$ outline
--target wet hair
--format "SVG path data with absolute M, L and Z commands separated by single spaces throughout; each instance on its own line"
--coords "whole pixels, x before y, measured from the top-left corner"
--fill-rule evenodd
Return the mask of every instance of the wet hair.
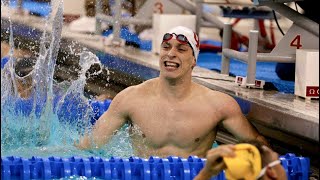
M 35 57 L 23 57 L 21 58 L 17 58 L 15 61 L 15 74 L 19 76 L 19 77 L 23 77 L 31 73 L 34 68 L 35 65 L 37 60 Z

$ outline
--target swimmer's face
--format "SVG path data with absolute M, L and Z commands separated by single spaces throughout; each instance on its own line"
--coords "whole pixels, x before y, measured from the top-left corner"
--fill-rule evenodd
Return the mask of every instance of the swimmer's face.
M 172 39 L 168 41 L 162 42 L 160 52 L 160 59 L 159 63 L 160 69 L 161 74 L 172 78 L 177 78 L 186 74 L 191 74 L 193 68 L 196 64 L 195 59 L 193 55 L 193 51 L 189 44 L 183 43 L 180 42 L 173 38 Z

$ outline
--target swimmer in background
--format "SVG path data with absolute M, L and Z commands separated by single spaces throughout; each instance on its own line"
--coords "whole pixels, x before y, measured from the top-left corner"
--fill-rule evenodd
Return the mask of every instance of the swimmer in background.
M 33 87 L 34 87 L 33 80 L 33 72 L 32 74 L 37 59 L 34 57 L 29 56 L 25 56 L 23 57 L 19 57 L 15 58 L 14 63 L 13 82 L 16 87 L 18 97 L 22 99 L 27 99 L 31 96 Z M 8 60 L 9 58 L 4 59 L 4 58 L 0 61 L 7 61 L 2 64 L 2 76 L 3 80 L 7 80 L 11 79 L 8 67 L 4 66 L 7 64 Z
M 12 139 L 18 139 L 27 144 L 31 143 L 40 146 L 48 143 L 49 137 L 49 132 L 41 125 L 36 125 L 31 119 L 31 117 L 35 117 L 39 119 L 41 115 L 43 108 L 43 104 L 39 103 L 34 104 L 35 98 L 34 92 L 35 87 L 34 76 L 34 67 L 36 63 L 37 57 L 24 55 L 19 57 L 12 57 L 13 65 L 13 71 L 11 72 L 9 61 L 2 65 L 1 73 L 2 83 L 1 87 L 2 91 L 1 98 L 2 103 L 8 103 L 9 107 L 13 108 L 13 112 L 15 116 L 16 123 L 22 121 L 30 122 L 30 126 L 26 127 L 23 122 L 21 126 L 14 127 L 8 126 L 8 135 L 3 136 L 11 138 L 4 138 L 4 144 L 11 143 Z M 31 130 L 30 128 L 33 125 L 35 128 Z M 31 116 L 33 112 L 36 116 Z M 1 59 L 1 61 L 5 61 L 5 59 Z M 33 138 L 33 141 L 29 140 Z
M 115 132 L 122 127 L 125 123 L 129 124 L 132 130 L 131 135 L 133 147 L 136 155 L 142 157 L 158 156 L 165 157 L 172 155 L 183 157 L 194 155 L 201 157 L 205 157 L 207 151 L 212 148 L 218 130 L 217 126 L 220 124 L 240 141 L 258 140 L 263 144 L 269 145 L 263 136 L 261 136 L 245 117 L 235 99 L 224 93 L 212 90 L 206 87 L 192 81 L 192 72 L 197 60 L 199 52 L 199 38 L 192 30 L 182 26 L 178 26 L 168 31 L 168 33 L 164 34 L 161 46 L 159 62 L 160 73 L 159 77 L 145 81 L 141 84 L 134 86 L 130 86 L 115 96 L 109 108 L 99 119 L 95 125 L 91 133 L 87 134 L 80 138 L 80 142 L 75 144 L 79 149 L 91 149 L 100 148 L 105 145 Z M 135 129 L 139 133 L 134 133 Z
M 237 148 L 240 149 L 243 144 L 231 145 L 220 145 L 219 147 L 212 149 L 207 152 L 206 159 L 206 163 L 204 167 L 194 179 L 195 180 L 209 180 L 211 177 L 216 176 L 222 171 L 225 170 L 226 172 L 227 179 L 243 179 L 247 180 L 251 179 L 272 180 L 287 180 L 286 172 L 282 165 L 280 164 L 279 155 L 266 146 L 256 142 L 248 142 L 245 146 L 249 145 L 253 145 L 257 148 L 260 155 L 253 152 L 254 156 L 242 157 L 238 154 L 241 157 L 237 157 L 236 152 Z M 255 156 L 257 158 L 261 158 L 261 164 L 262 169 L 256 167 L 261 165 L 256 164 L 255 165 L 254 159 L 249 159 Z M 230 162 L 226 162 L 225 157 L 230 158 Z M 232 166 L 230 163 L 239 163 Z M 252 151 L 248 149 L 251 156 Z M 249 162 L 247 163 L 243 163 L 244 160 Z M 237 162 L 242 161 L 242 164 Z M 246 165 L 251 166 L 253 167 L 244 166 Z

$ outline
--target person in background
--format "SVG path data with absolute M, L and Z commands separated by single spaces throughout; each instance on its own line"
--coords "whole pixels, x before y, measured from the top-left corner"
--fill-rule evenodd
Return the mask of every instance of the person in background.
M 205 157 L 207 151 L 212 148 L 212 144 L 215 141 L 219 123 L 239 140 L 257 140 L 264 144 L 268 144 L 265 138 L 261 136 L 245 117 L 235 99 L 224 93 L 213 90 L 192 81 L 192 72 L 197 60 L 199 52 L 199 37 L 190 29 L 182 26 L 178 26 L 173 28 L 163 35 L 163 39 L 161 46 L 159 61 L 160 75 L 156 78 L 148 80 L 138 85 L 129 87 L 117 94 L 114 98 L 109 108 L 99 119 L 95 125 L 91 133 L 86 134 L 80 139 L 79 143 L 75 142 L 75 146 L 81 149 L 98 149 L 105 145 L 115 132 L 122 127 L 125 123 L 129 124 L 131 137 L 135 155 L 142 157 L 156 156 L 165 157 L 169 155 L 173 155 L 183 157 L 194 155 L 201 157 Z
M 33 56 L 33 52 L 27 49 L 23 48 L 15 47 L 14 51 L 13 52 L 13 57 L 16 58 L 30 57 Z M 9 42 L 7 42 L 3 41 L 2 43 L 1 41 L 1 59 L 5 57 L 9 58 L 10 47 Z
M 17 93 L 17 103 L 20 108 L 16 108 L 17 113 L 22 109 L 25 115 L 29 115 L 32 109 L 33 102 L 33 97 L 31 97 L 35 86 L 33 70 L 37 60 L 37 57 L 31 55 L 26 53 L 21 54 L 16 52 L 12 58 L 14 65 L 13 78 L 10 77 L 9 66 L 7 66 L 10 58 L 9 56 L 5 56 L 1 58 L 2 80 L 3 83 L 8 83 L 13 85 L 11 89 L 13 91 L 9 94 L 14 96 L 14 86 L 16 87 Z M 108 99 L 112 99 L 112 94 L 100 92 L 94 89 L 97 85 L 91 83 L 99 81 L 99 79 L 102 73 L 106 74 L 105 69 L 99 64 L 93 64 L 86 73 L 86 84 L 84 90 L 84 95 L 89 99 L 93 99 L 96 101 L 104 101 Z M 63 92 L 59 86 L 55 83 L 53 86 L 55 91 L 54 102 L 54 109 L 57 102 L 61 97 Z M 14 51 L 19 51 L 18 49 Z
M 26 99 L 31 96 L 33 85 L 33 77 L 32 72 L 33 70 L 37 59 L 35 58 L 28 57 L 26 58 L 20 58 L 16 60 L 15 69 L 15 75 L 16 75 L 15 79 L 19 95 L 22 99 Z
M 221 145 L 216 148 L 212 149 L 208 151 L 206 157 L 207 161 L 204 167 L 194 179 L 195 180 L 209 180 L 212 176 L 216 176 L 224 169 L 226 173 L 226 179 L 230 180 L 234 179 L 255 180 L 253 179 L 274 180 L 287 180 L 287 176 L 284 168 L 280 163 L 279 157 L 277 153 L 273 151 L 268 147 L 257 142 L 250 142 L 248 143 L 242 143 L 234 145 L 229 144 L 227 145 Z
M 36 57 L 25 56 L 24 57 L 20 57 L 14 58 L 14 71 L 13 76 L 14 76 L 13 80 L 15 81 L 11 82 L 16 86 L 17 94 L 21 99 L 28 99 L 31 95 L 33 87 L 33 74 L 32 74 L 36 61 Z M 9 57 L 5 57 L 0 60 L 4 63 L 1 64 L 1 68 L 3 71 L 2 76 L 8 75 L 8 77 L 7 78 L 3 77 L 5 81 L 5 79 L 9 80 L 11 75 L 5 72 L 9 70 L 6 66 L 9 60 Z
M 34 68 L 37 61 L 37 58 L 33 56 L 24 56 L 22 57 L 13 57 L 4 64 L 2 64 L 1 75 L 1 102 L 5 104 L 5 106 L 10 108 L 14 111 L 4 111 L 6 112 L 10 112 L 9 114 L 14 116 L 16 123 L 22 123 L 22 126 L 12 127 L 5 122 L 7 128 L 4 137 L 4 142 L 9 142 L 13 139 L 19 139 L 23 144 L 27 144 L 31 143 L 37 146 L 40 146 L 48 143 L 50 133 L 45 126 L 39 125 L 30 119 L 33 117 L 40 119 L 44 107 L 42 98 L 39 102 L 35 103 L 35 97 L 38 97 L 35 95 Z M 33 124 L 33 128 L 26 126 L 25 121 Z M 11 60 L 13 61 L 12 67 L 10 66 Z M 2 62 L 7 60 L 1 59 Z M 5 58 L 9 60 L 9 57 Z
M 96 13 L 96 9 L 95 8 L 96 4 L 96 0 L 85 0 L 85 8 L 86 16 L 91 17 L 95 17 Z M 134 15 L 135 7 L 135 2 L 132 0 L 128 0 L 126 1 L 122 1 L 122 7 L 126 10 L 130 11 L 131 14 Z M 102 11 L 105 15 L 109 15 L 112 16 L 112 13 L 109 0 L 102 0 L 101 2 L 102 8 L 101 6 Z
M 96 7 L 95 9 L 96 1 L 97 0 L 85 0 L 85 8 L 86 16 L 91 17 L 95 17 L 96 13 Z M 102 12 L 106 15 L 110 15 L 111 13 L 110 7 L 109 4 L 109 0 L 102 0 L 101 2 L 102 8 L 101 6 Z

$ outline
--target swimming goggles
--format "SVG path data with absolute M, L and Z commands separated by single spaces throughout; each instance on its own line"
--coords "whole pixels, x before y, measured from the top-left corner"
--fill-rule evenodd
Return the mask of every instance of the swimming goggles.
M 262 177 L 265 173 L 268 167 L 273 167 L 281 163 L 281 161 L 280 160 L 276 160 L 270 163 L 261 170 L 260 173 L 256 179 L 258 179 Z
M 174 33 L 168 33 L 164 34 L 163 38 L 163 42 L 166 42 L 172 39 L 174 34 L 176 36 L 176 40 L 182 44 L 189 44 L 190 46 L 191 48 L 191 46 L 186 36 L 182 34 L 178 34 L 178 35 Z

